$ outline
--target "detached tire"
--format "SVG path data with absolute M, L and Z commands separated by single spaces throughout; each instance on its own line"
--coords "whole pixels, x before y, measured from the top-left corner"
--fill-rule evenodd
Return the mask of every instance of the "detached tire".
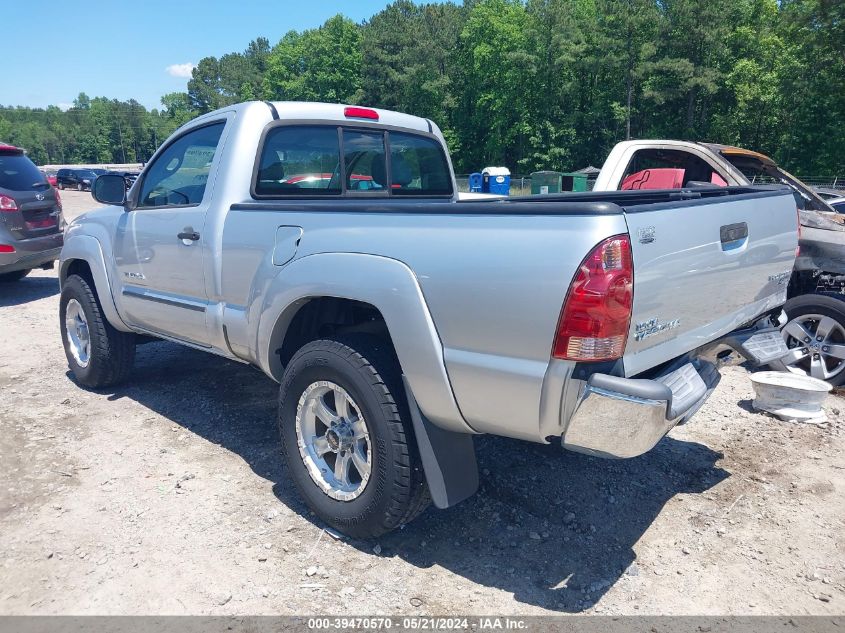
M 25 270 L 14 271 L 8 273 L 0 274 L 0 283 L 9 283 L 19 281 L 31 272 L 30 268 Z
M 132 368 L 135 352 L 135 334 L 118 331 L 105 319 L 97 296 L 87 281 L 78 275 L 70 275 L 63 285 L 60 300 L 60 327 L 63 345 L 69 366 L 78 382 L 86 387 L 99 388 L 114 385 L 125 380 Z
M 785 340 L 792 351 L 791 355 L 770 365 L 772 369 L 812 376 L 826 381 L 835 387 L 845 384 L 845 297 L 841 298 L 837 295 L 807 294 L 795 297 L 787 301 L 784 307 L 788 320 L 782 331 Z
M 351 537 L 366 538 L 378 536 L 411 521 L 428 506 L 430 499 L 403 390 L 399 365 L 390 346 L 376 337 L 361 335 L 309 342 L 296 353 L 286 367 L 280 388 L 279 421 L 284 458 L 291 477 L 309 507 L 326 523 Z

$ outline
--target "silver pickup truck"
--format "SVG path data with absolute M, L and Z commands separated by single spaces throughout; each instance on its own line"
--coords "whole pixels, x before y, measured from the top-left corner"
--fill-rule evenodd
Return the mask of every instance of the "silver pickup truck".
M 460 202 L 443 135 L 430 120 L 383 110 L 330 104 L 250 102 L 216 111 L 187 123 L 163 144 L 127 193 L 121 177 L 100 176 L 92 195 L 106 207 L 77 218 L 67 231 L 61 257 L 60 330 L 70 368 L 79 384 L 97 389 L 128 378 L 137 339 L 162 338 L 256 366 L 280 384 L 279 423 L 287 470 L 312 510 L 327 523 L 352 536 L 375 536 L 410 521 L 429 504 L 447 508 L 473 494 L 479 484 L 472 435 L 490 433 L 537 442 L 561 441 L 565 448 L 606 457 L 633 457 L 651 449 L 673 426 L 690 418 L 718 384 L 717 358 L 732 349 L 758 364 L 784 353 L 777 329 L 798 242 L 795 204 L 789 189 L 764 187 L 574 194 Z

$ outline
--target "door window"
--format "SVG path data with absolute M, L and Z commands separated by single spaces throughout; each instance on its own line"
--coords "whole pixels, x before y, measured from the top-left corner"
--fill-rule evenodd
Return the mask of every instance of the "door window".
M 190 131 L 168 146 L 154 161 L 145 175 L 140 194 L 139 207 L 183 206 L 194 206 L 201 203 L 206 187 L 211 165 L 226 122 L 220 122 Z

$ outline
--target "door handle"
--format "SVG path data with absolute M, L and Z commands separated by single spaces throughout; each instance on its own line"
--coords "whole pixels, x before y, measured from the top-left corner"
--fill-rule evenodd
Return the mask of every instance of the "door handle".
M 200 239 L 200 234 L 195 231 L 187 231 L 187 230 L 177 234 L 177 238 L 184 241 L 196 241 Z

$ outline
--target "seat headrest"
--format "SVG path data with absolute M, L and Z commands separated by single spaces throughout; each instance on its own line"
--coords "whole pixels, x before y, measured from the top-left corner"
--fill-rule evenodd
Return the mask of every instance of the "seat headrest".
M 275 162 L 261 169 L 259 173 L 259 180 L 266 181 L 281 181 L 285 176 L 284 166 L 282 162 Z
M 400 154 L 392 154 L 392 161 L 391 165 L 392 173 L 392 181 L 394 185 L 407 186 L 413 179 L 413 175 L 411 167 L 404 157 Z
M 374 160 L 371 166 L 371 175 L 375 183 L 383 187 L 387 185 L 387 180 L 386 176 L 385 163 L 383 160 Z

